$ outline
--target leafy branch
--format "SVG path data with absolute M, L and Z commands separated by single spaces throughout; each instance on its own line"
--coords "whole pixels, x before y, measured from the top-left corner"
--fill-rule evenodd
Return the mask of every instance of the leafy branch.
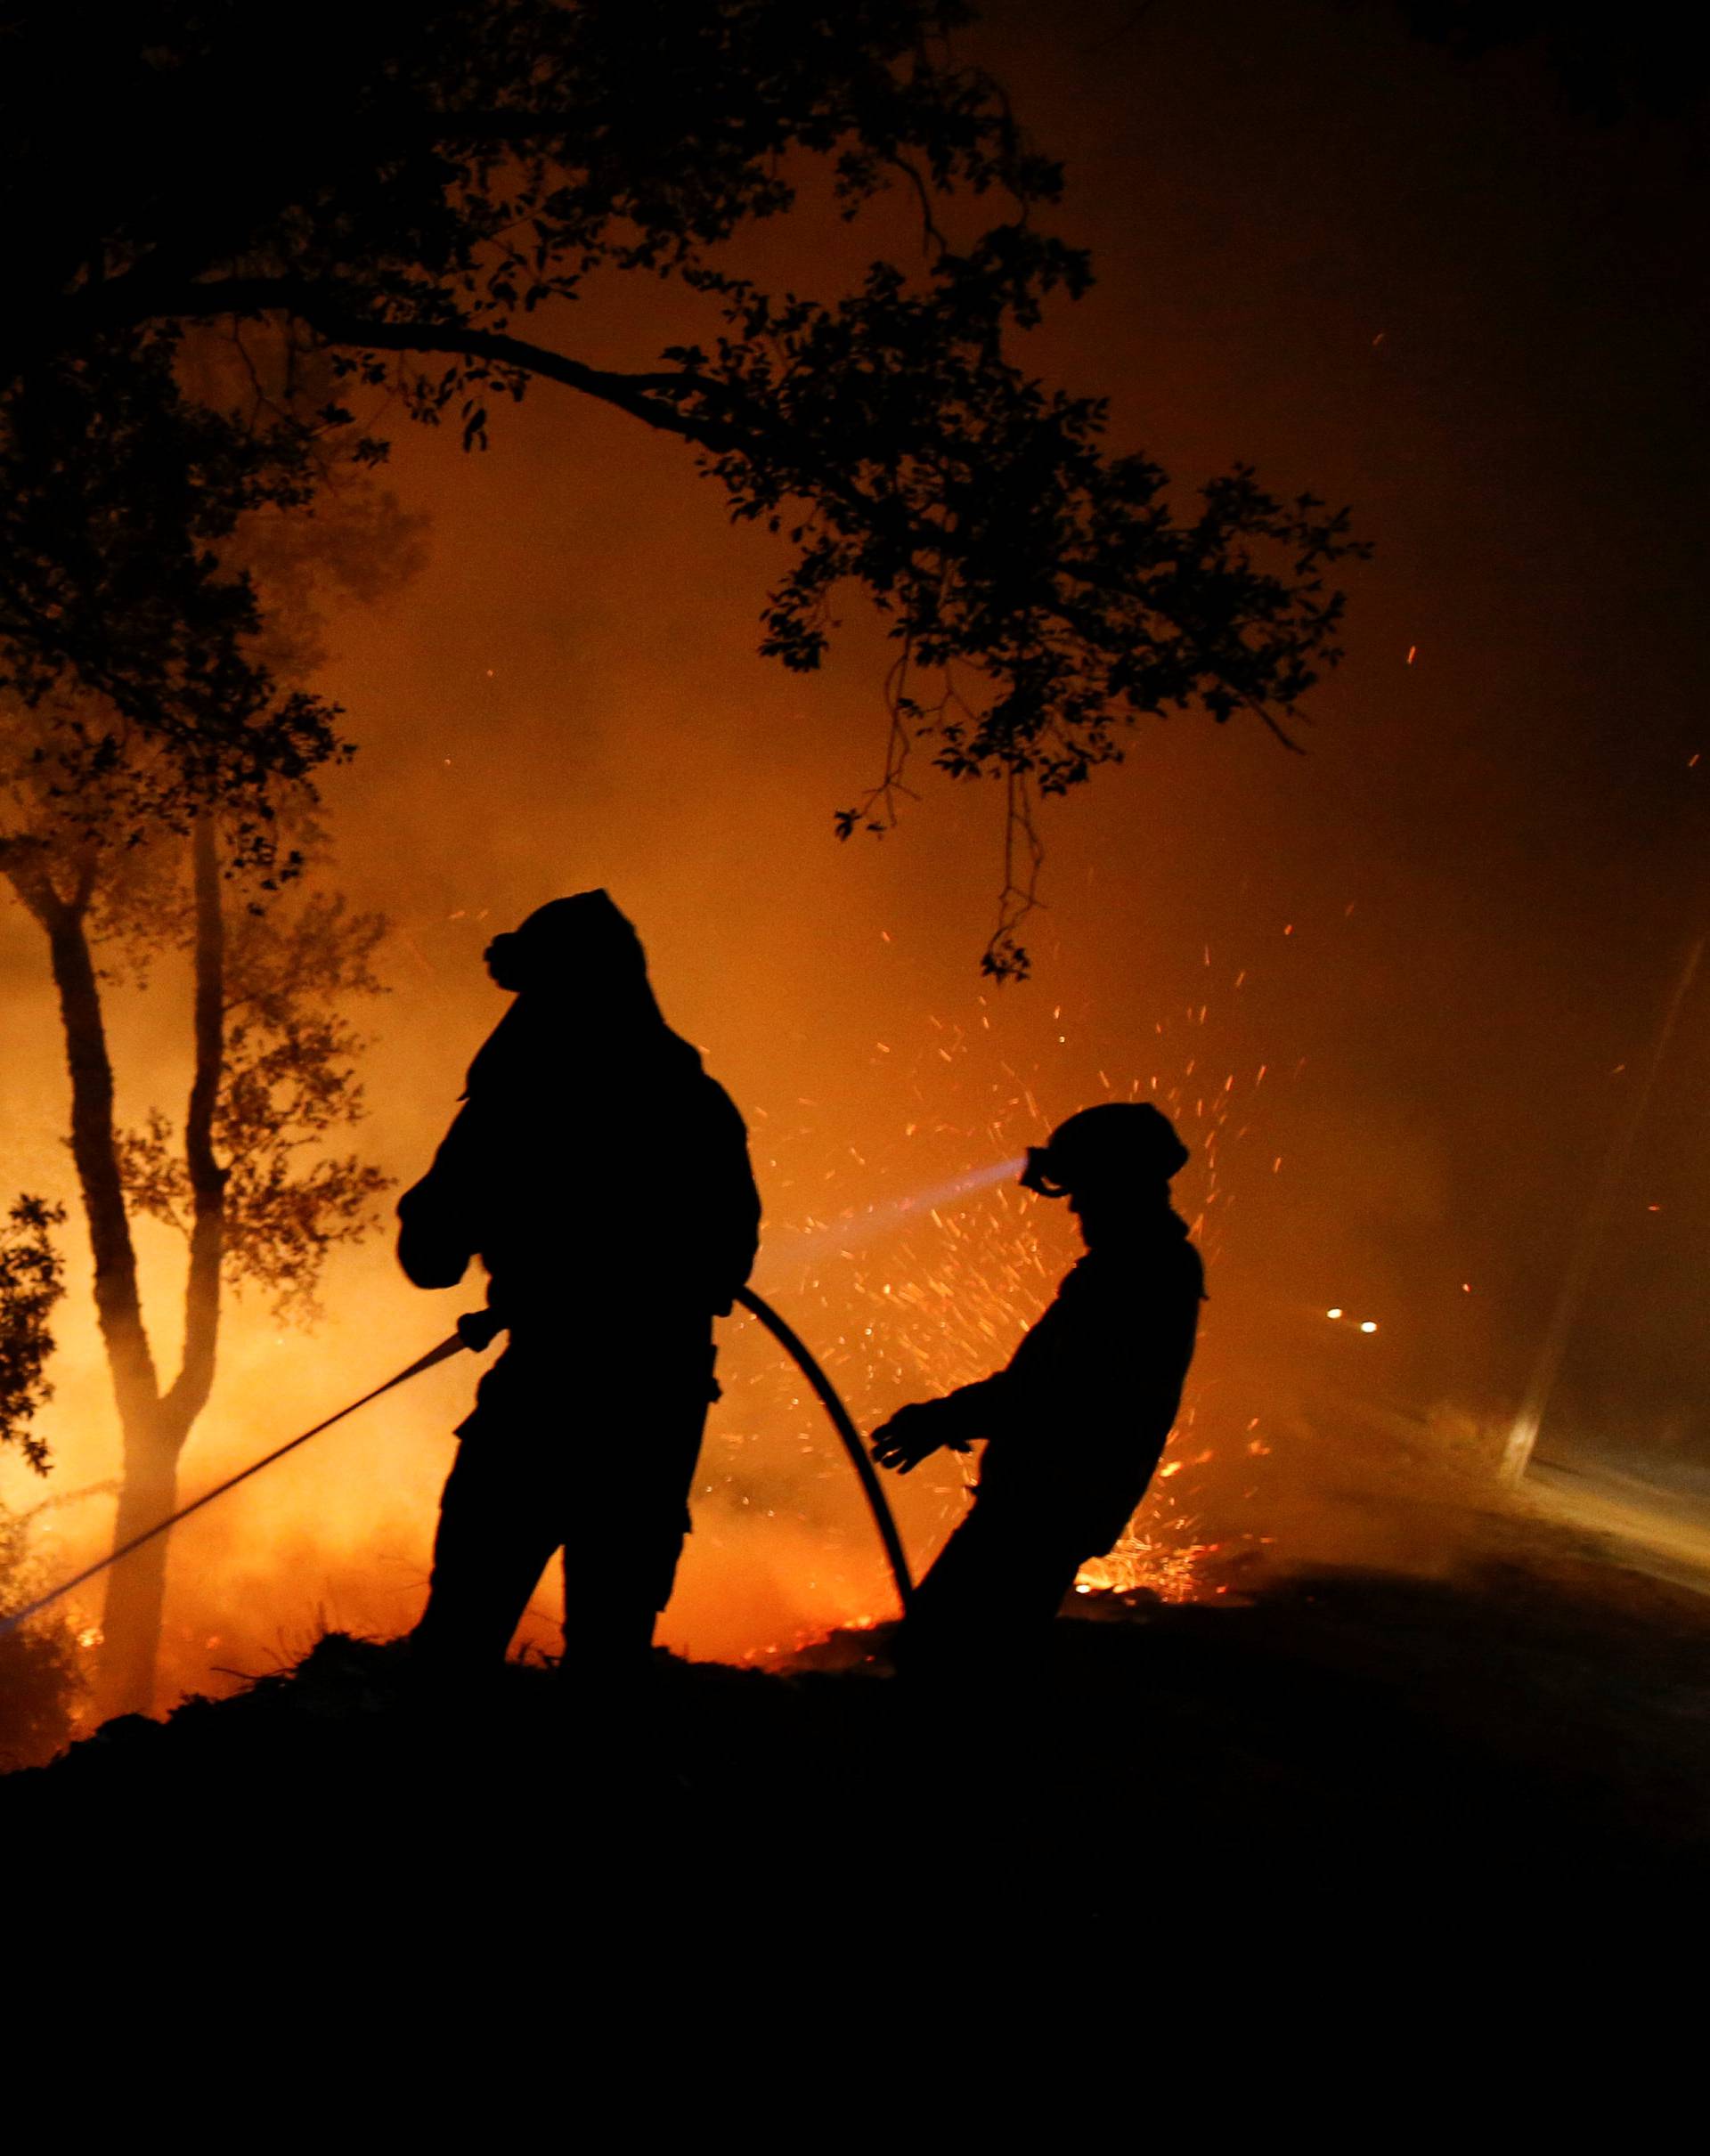
M 63 1265 L 52 1234 L 65 1220 L 64 1207 L 24 1194 L 14 1201 L 0 1231 L 0 1446 L 16 1444 L 31 1468 L 44 1475 L 50 1465 L 47 1446 L 33 1426 L 36 1414 L 53 1397 L 53 1388 L 44 1374 L 55 1346 L 50 1322 L 64 1292 Z
M 274 911 L 237 917 L 230 927 L 225 958 L 224 1058 L 208 1132 L 223 1182 L 224 1276 L 264 1290 L 276 1318 L 307 1324 L 320 1318 L 317 1287 L 326 1257 L 337 1246 L 360 1241 L 372 1230 L 374 1204 L 392 1180 L 357 1156 L 328 1154 L 328 1141 L 363 1119 L 367 1108 L 354 1065 L 366 1042 L 339 1013 L 348 997 L 381 993 L 371 959 L 387 928 L 381 915 L 353 913 L 338 896 L 315 892 L 286 918 Z M 195 1194 L 183 1138 L 173 1119 L 154 1110 L 142 1127 L 115 1134 L 120 1176 L 129 1209 L 191 1236 Z

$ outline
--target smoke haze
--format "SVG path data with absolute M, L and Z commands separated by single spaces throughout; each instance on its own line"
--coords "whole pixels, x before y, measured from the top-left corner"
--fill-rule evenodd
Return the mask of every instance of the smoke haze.
M 1351 502 L 1378 558 L 1352 574 L 1347 663 L 1313 698 L 1299 757 L 1254 727 L 1177 720 L 1135 734 L 1124 766 L 1046 811 L 1046 908 L 1027 924 L 1034 980 L 995 993 L 977 972 L 1000 881 L 1001 795 L 926 771 L 896 834 L 836 846 L 830 818 L 878 776 L 884 642 L 856 606 L 823 674 L 793 678 L 753 654 L 772 556 L 763 534 L 731 527 L 678 446 L 545 385 L 497 419 L 484 456 L 416 429 L 396 434 L 390 484 L 430 520 L 428 565 L 391 606 L 335 622 L 322 685 L 345 704 L 362 753 L 327 787 L 338 883 L 397 924 L 368 1062 L 367 1150 L 403 1184 L 422 1173 L 502 998 L 481 972 L 485 940 L 550 897 L 602 883 L 640 930 L 666 1019 L 700 1047 L 747 1118 L 768 1218 L 759 1284 L 823 1355 L 860 1422 L 1005 1357 L 1077 1251 L 1071 1220 L 1005 1184 L 955 1189 L 1107 1094 L 1158 1099 L 1195 1151 L 1177 1187 L 1210 1263 L 1203 1345 L 1148 1532 L 1211 1579 L 1235 1552 L 1437 1562 L 1440 1516 L 1413 1506 L 1424 1463 L 1482 1462 L 1524 1387 L 1584 1203 L 1703 911 L 1702 457 L 1698 156 L 1683 126 L 1576 117 L 1526 54 L 1463 72 L 1380 11 L 1224 0 L 1212 6 L 996 8 L 980 43 L 1043 143 L 1068 159 L 1067 230 L 1093 247 L 1098 286 L 1030 339 L 1030 364 L 1111 397 L 1114 445 L 1146 448 L 1185 484 L 1249 458 L 1273 488 Z M 419 1610 L 437 1494 L 476 1371 L 460 1357 L 291 1459 L 174 1537 L 165 1682 L 207 1688 L 334 1624 L 396 1631 Z M 857 1490 L 810 1395 L 753 1325 L 728 1325 L 696 1526 L 664 1639 L 700 1655 L 760 1653 L 890 1608 Z M 1710 1463 L 1702 1300 L 1710 1009 L 1701 986 L 1683 1013 L 1553 1404 L 1545 1443 L 1618 1444 Z M 255 1301 L 232 1306 L 216 1390 L 183 1463 L 189 1495 L 421 1353 L 472 1298 L 411 1291 L 381 1237 L 332 1264 L 320 1331 L 281 1334 Z M 0 1089 L 10 1186 L 69 1193 L 62 1071 L 37 932 L 15 906 L 0 921 L 10 1048 Z M 78 1252 L 47 1429 L 57 1490 L 110 1477 L 118 1444 Z M 186 1082 L 183 998 L 165 977 L 116 1019 L 125 1112 L 177 1103 Z M 647 359 L 681 324 L 647 291 L 589 324 L 586 359 Z M 823 287 L 858 255 L 814 210 L 765 237 L 786 276 Z M 962 1501 L 958 1462 L 900 1486 L 904 1534 L 920 1563 Z M 52 1515 L 53 1568 L 86 1560 L 110 1525 L 110 1500 Z M 145 1225 L 150 1308 L 170 1348 L 178 1255 Z M 548 1580 L 525 1636 L 550 1646 L 558 1592 Z M 0 1497 L 27 1504 L 36 1485 L 7 1461 Z

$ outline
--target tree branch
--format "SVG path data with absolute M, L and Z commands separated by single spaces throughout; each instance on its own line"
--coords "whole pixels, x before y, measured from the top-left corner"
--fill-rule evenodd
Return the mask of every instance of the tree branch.
M 648 424 L 715 451 L 740 449 L 747 439 L 739 428 L 682 413 L 663 400 L 693 393 L 737 398 L 739 394 L 704 377 L 680 372 L 625 373 L 599 370 L 525 339 L 451 322 L 390 321 L 362 314 L 344 291 L 288 277 L 236 277 L 151 289 L 144 278 L 140 290 L 126 292 L 134 279 L 126 276 L 90 289 L 65 303 L 74 338 L 153 320 L 201 320 L 279 313 L 297 315 L 326 342 L 361 351 L 417 353 L 470 359 L 549 378 L 612 404 Z

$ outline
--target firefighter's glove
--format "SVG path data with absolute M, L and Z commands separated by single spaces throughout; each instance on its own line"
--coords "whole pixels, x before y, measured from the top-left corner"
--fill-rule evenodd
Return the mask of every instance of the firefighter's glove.
M 874 1434 L 870 1442 L 873 1457 L 879 1465 L 906 1474 L 942 1446 L 966 1452 L 969 1443 L 958 1416 L 949 1399 L 906 1404 Z
M 465 1346 L 478 1354 L 485 1351 L 499 1332 L 506 1329 L 508 1321 L 490 1307 L 482 1310 L 463 1314 L 457 1321 L 457 1330 Z

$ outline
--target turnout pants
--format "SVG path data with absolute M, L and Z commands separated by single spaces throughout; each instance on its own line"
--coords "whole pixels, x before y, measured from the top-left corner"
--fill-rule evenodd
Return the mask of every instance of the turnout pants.
M 656 1616 L 668 1603 L 688 1520 L 688 1504 L 713 1385 L 710 1320 L 683 1338 L 650 1338 L 624 1357 L 620 1378 L 597 1387 L 577 1386 L 574 1357 L 562 1347 L 516 1341 L 480 1383 L 475 1412 L 459 1428 L 460 1452 L 443 1493 L 428 1601 L 416 1632 L 418 1646 L 435 1656 L 463 1663 L 500 1662 L 551 1557 L 563 1551 L 566 1660 L 626 1658 L 646 1653 Z
M 898 1665 L 911 1674 L 941 1676 L 1041 1664 L 1052 1624 L 1083 1563 L 1110 1549 L 1129 1516 L 1120 1506 L 1098 1508 L 1121 1522 L 1112 1532 L 1107 1517 L 1079 1517 L 1079 1508 L 1059 1507 L 1028 1493 L 976 1495 L 969 1514 L 955 1530 L 916 1590 L 897 1647 Z

